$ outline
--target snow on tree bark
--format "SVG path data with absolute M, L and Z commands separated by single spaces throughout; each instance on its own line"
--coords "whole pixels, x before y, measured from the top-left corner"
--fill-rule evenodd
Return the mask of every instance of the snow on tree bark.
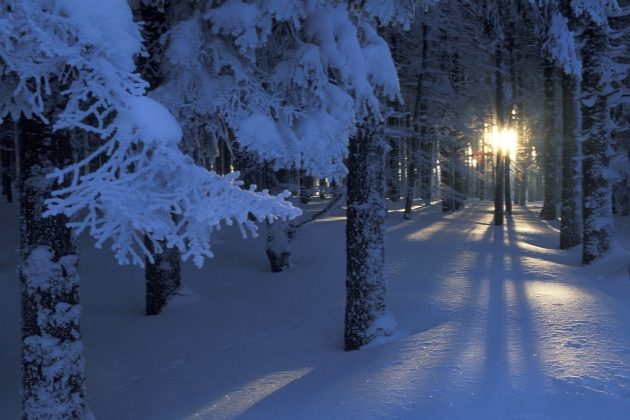
M 583 186 L 583 264 L 589 264 L 606 253 L 610 249 L 613 238 L 613 233 L 611 199 L 611 187 L 609 177 L 609 168 L 610 134 L 608 122 L 609 118 L 609 110 L 607 100 L 602 88 L 606 82 L 602 77 L 603 73 L 602 64 L 606 61 L 607 45 L 607 36 L 604 27 L 591 22 L 584 30 L 583 35 L 585 43 L 582 52 L 583 59 L 582 88 L 582 122 L 583 138 L 582 149 L 583 157 L 582 164 Z
M 19 274 L 22 306 L 22 320 L 23 420 L 83 419 L 86 415 L 86 405 L 84 392 L 84 363 L 80 330 L 80 319 L 78 259 L 75 236 L 66 225 L 68 217 L 62 214 L 43 218 L 44 200 L 50 197 L 54 181 L 45 178 L 54 168 L 68 165 L 72 157 L 66 130 L 52 132 L 52 128 L 38 119 L 29 120 L 23 117 L 21 121 L 20 164 L 20 221 L 21 225 Z
M 147 256 L 145 270 L 146 294 L 146 315 L 158 315 L 166 305 L 169 299 L 179 288 L 182 282 L 180 261 L 181 259 L 181 253 L 179 249 L 175 247 L 168 248 L 165 241 L 159 241 L 162 248 L 162 253 L 155 252 L 152 242 L 145 237 L 144 243 L 153 258 L 153 263 Z
M 391 335 L 395 329 L 395 321 L 386 306 L 386 282 L 385 247 L 386 228 L 385 223 L 386 212 L 385 191 L 385 145 L 382 138 L 365 127 L 358 127 L 355 136 L 351 137 L 349 147 L 347 189 L 348 198 L 346 236 L 347 267 L 346 288 L 347 293 L 345 319 L 345 351 L 356 350 L 369 343 L 377 337 Z
M 288 223 L 281 220 L 276 220 L 272 223 L 267 221 L 266 253 L 271 265 L 272 272 L 281 272 L 289 268 L 290 258 L 291 254 L 290 239 L 288 235 Z
M 578 196 L 577 167 L 578 145 L 576 136 L 577 124 L 577 112 L 576 97 L 577 81 L 575 76 L 564 72 L 562 79 L 563 117 L 562 164 L 562 194 L 560 240 L 560 249 L 566 250 L 580 244 L 581 240 L 580 217 L 578 206 Z
M 278 219 L 266 221 L 266 243 L 265 250 L 270 263 L 272 272 L 281 272 L 290 267 L 291 248 L 290 243 L 291 240 L 289 223 Z M 274 170 L 271 164 L 263 163 L 261 166 L 261 174 L 264 187 L 269 190 L 272 194 L 279 194 L 283 191 L 283 187 L 291 183 L 288 170 Z

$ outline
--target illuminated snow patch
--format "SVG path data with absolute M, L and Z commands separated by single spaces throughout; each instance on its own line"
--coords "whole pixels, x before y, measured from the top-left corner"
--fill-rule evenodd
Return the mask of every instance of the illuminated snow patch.
M 248 383 L 212 403 L 207 407 L 193 414 L 184 420 L 232 419 L 238 417 L 251 407 L 288 384 L 310 372 L 313 368 L 304 368 L 300 369 L 271 373 Z

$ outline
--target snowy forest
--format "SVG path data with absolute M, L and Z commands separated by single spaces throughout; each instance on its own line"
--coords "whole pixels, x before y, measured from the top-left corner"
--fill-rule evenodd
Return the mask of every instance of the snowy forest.
M 0 203 L 0 419 L 151 419 L 577 419 L 626 418 L 630 401 L 630 111 L 630 0 L 1 0 L 0 5 L 0 170 L 3 179 Z

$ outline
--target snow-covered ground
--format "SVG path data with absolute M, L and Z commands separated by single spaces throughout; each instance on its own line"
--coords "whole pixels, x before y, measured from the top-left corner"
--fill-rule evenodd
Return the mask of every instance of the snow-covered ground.
M 215 259 L 207 261 L 201 270 L 186 262 L 183 273 L 189 290 L 158 317 L 144 317 L 143 271 L 136 267 L 118 267 L 110 251 L 93 249 L 91 239 L 82 236 L 81 264 L 84 317 L 83 326 L 89 406 L 98 420 L 289 419 L 627 419 L 630 411 L 630 284 L 627 273 L 630 255 L 620 251 L 610 260 L 584 269 L 580 263 L 580 249 L 558 251 L 558 224 L 538 220 L 539 204 L 517 207 L 502 228 L 491 225 L 492 208 L 489 202 L 469 201 L 465 209 L 456 213 L 442 213 L 438 205 L 417 210 L 412 221 L 403 221 L 401 212 L 393 211 L 388 219 L 389 305 L 400 326 L 397 340 L 346 354 L 342 349 L 345 267 L 344 218 L 341 210 L 329 218 L 304 226 L 293 245 L 293 268 L 283 273 L 270 273 L 262 238 L 243 240 L 236 229 L 222 229 L 214 238 Z M 16 271 L 17 205 L 0 204 L 0 420 L 20 418 L 19 295 Z M 616 217 L 617 238 L 624 249 L 630 250 L 630 217 Z

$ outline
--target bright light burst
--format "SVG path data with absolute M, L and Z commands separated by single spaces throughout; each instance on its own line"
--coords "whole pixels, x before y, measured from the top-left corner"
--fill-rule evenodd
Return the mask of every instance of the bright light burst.
M 517 137 L 516 132 L 512 129 L 505 129 L 500 131 L 497 126 L 493 126 L 491 140 L 492 146 L 495 151 L 504 153 L 509 153 L 511 158 L 514 159 L 517 146 Z

